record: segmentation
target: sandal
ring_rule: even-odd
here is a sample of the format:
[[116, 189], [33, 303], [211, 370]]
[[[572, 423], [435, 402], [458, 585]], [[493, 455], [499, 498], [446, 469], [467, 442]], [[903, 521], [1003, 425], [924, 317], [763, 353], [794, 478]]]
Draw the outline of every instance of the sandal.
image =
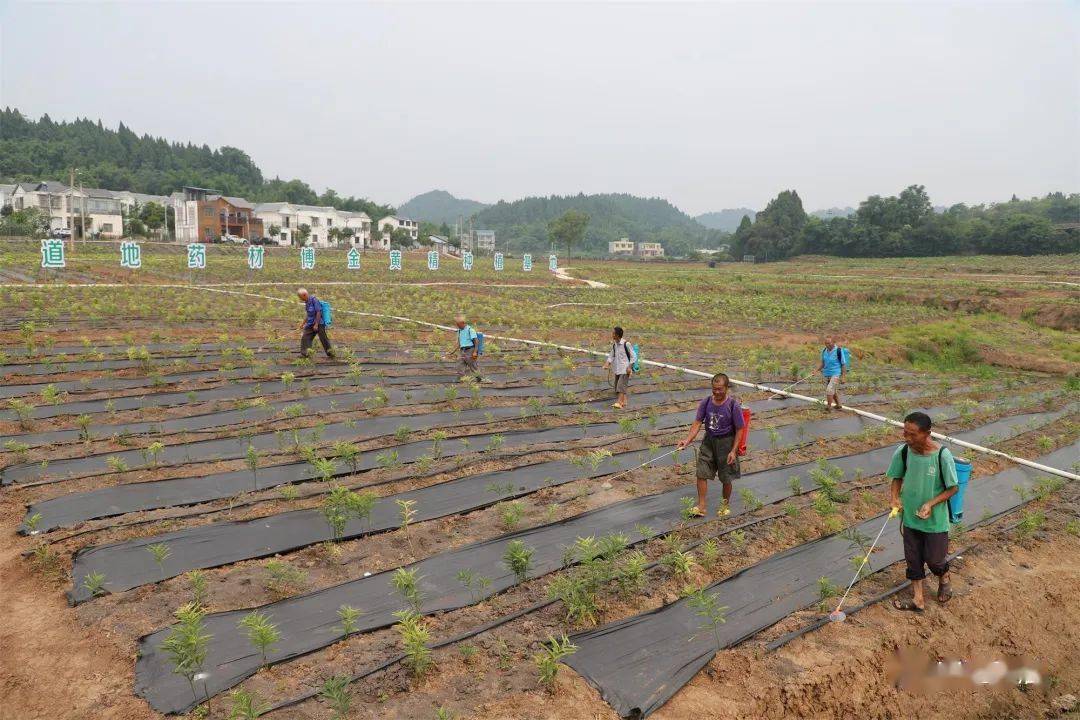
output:
[[731, 512], [730, 507], [728, 503], [722, 503], [717, 512], [717, 517], [724, 517], [729, 516]]
[[924, 611], [924, 608], [917, 606], [912, 599], [905, 599], [903, 600], [895, 600], [893, 603], [895, 609], [903, 611], [910, 611], [921, 615]]
[[948, 602], [953, 596], [951, 588], [951, 582], [939, 583], [937, 598], [939, 603], [944, 604]]
[[696, 506], [689, 511], [689, 515], [692, 517], [705, 517], [705, 512]]

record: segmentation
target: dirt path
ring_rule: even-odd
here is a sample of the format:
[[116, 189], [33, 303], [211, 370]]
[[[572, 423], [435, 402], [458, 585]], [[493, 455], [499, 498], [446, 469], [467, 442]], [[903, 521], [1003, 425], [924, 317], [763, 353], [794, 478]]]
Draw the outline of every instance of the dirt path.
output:
[[19, 556], [24, 542], [20, 540], [6, 542], [0, 553], [0, 606], [4, 611], [4, 621], [0, 629], [0, 720], [139, 720], [161, 717], [132, 694], [133, 658], [120, 651], [96, 628], [81, 625], [63, 599], [61, 589], [30, 572], [30, 564]]

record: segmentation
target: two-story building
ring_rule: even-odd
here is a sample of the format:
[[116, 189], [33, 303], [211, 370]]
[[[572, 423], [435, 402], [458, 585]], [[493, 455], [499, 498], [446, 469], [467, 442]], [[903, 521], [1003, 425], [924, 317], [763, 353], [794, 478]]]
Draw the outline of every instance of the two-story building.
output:
[[77, 237], [120, 238], [123, 233], [123, 219], [120, 202], [114, 197], [112, 191], [95, 188], [76, 188], [54, 181], [17, 183], [11, 191], [10, 204], [15, 211], [33, 207], [48, 212], [50, 230], [68, 229]]
[[655, 242], [639, 242], [635, 244], [634, 253], [637, 257], [644, 258], [664, 257], [664, 249], [661, 243]]
[[389, 250], [388, 240], [384, 245], [382, 237], [373, 238], [371, 218], [365, 212], [358, 212], [342, 211], [345, 227], [351, 230], [350, 245], [366, 248]]
[[634, 254], [635, 244], [625, 237], [615, 241], [608, 241], [608, 253], [614, 255], [630, 255]]
[[198, 242], [215, 242], [226, 236], [256, 241], [264, 236], [263, 220], [254, 214], [254, 205], [242, 198], [221, 195], [205, 188], [185, 187], [183, 192], [173, 198], [177, 242], [185, 243]]
[[255, 213], [262, 221], [268, 233], [274, 228], [271, 239], [281, 245], [298, 245], [305, 244], [320, 247], [327, 247], [344, 243], [347, 236], [343, 231], [352, 230], [347, 244], [367, 246], [371, 233], [371, 220], [366, 214], [341, 211], [329, 206], [314, 206], [282, 202], [260, 203], [255, 208]]
[[380, 234], [383, 238], [387, 247], [389, 247], [390, 239], [390, 235], [393, 230], [405, 230], [414, 244], [419, 238], [419, 223], [411, 219], [398, 216], [386, 216], [378, 221], [378, 229]]
[[494, 231], [488, 230], [479, 230], [475, 232], [475, 248], [477, 251], [494, 253], [495, 249], [496, 239]]

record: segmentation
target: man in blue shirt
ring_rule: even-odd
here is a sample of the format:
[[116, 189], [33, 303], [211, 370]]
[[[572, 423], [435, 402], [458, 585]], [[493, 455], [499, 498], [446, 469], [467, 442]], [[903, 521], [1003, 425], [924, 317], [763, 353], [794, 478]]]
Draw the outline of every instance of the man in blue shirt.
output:
[[459, 354], [463, 381], [470, 374], [475, 377], [476, 382], [481, 382], [482, 379], [477, 367], [479, 349], [478, 340], [478, 335], [474, 328], [466, 323], [464, 314], [459, 314], [454, 317], [457, 329], [455, 347], [451, 354]]
[[825, 341], [825, 346], [821, 352], [821, 360], [818, 370], [822, 373], [826, 383], [826, 401], [828, 409], [841, 409], [838, 393], [839, 385], [843, 377], [845, 366], [842, 349], [834, 341], [830, 336]]
[[311, 346], [316, 335], [318, 336], [328, 358], [334, 359], [334, 356], [322, 317], [322, 305], [315, 295], [310, 293], [304, 288], [298, 288], [297, 293], [300, 300], [305, 303], [306, 316], [299, 329], [302, 331], [300, 350], [302, 357], [309, 357], [311, 353]]

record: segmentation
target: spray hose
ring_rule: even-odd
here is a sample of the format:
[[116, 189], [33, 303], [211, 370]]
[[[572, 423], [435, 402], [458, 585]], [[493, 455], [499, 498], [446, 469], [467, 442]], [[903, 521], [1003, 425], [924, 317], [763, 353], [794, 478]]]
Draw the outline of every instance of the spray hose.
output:
[[855, 582], [859, 577], [863, 570], [890, 520], [899, 514], [899, 508], [893, 507], [887, 516], [882, 526], [851, 580], [833, 612], [829, 613], [829, 620], [835, 622], [843, 621], [847, 616], [841, 609], [841, 608]]

